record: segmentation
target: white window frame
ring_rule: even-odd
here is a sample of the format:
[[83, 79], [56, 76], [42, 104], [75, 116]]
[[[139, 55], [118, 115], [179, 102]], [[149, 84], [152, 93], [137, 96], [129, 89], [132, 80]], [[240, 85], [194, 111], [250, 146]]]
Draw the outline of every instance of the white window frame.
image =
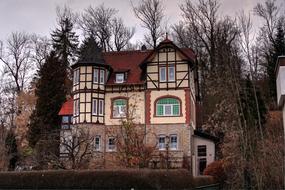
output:
[[[97, 115], [98, 111], [98, 100], [97, 99], [93, 99], [92, 104], [92, 115]], [[96, 105], [93, 104], [96, 102]]]
[[[113, 102], [113, 109], [112, 107], [113, 111], [113, 118], [122, 118], [126, 117], [127, 113], [127, 107], [128, 101], [125, 99], [121, 99], [125, 101], [126, 101], [126, 105], [114, 105], [114, 102], [117, 100], [121, 100], [120, 97], [119, 99], [115, 99]], [[115, 111], [117, 107], [118, 109], [118, 115], [115, 115]]]
[[104, 100], [99, 99], [101, 100], [99, 100], [99, 104], [98, 109], [99, 107], [98, 112], [100, 114], [97, 114], [101, 116], [104, 115]]
[[73, 83], [73, 85], [79, 84], [80, 74], [80, 69], [79, 68], [75, 70], [74, 69]]
[[105, 82], [105, 71], [104, 70], [100, 70], [100, 77], [99, 81], [100, 79], [100, 84], [104, 84]]
[[[158, 149], [161, 150], [166, 150], [166, 136], [164, 135], [159, 135], [158, 138]], [[160, 140], [161, 138], [164, 139], [164, 143], [160, 143]], [[161, 146], [162, 145], [164, 146]]]
[[[116, 151], [116, 146], [115, 137], [108, 137], [107, 146], [108, 144], [107, 149], [107, 151], [112, 152]], [[114, 141], [114, 145], [110, 145], [110, 139], [113, 139]], [[111, 146], [114, 148], [109, 147]]]
[[79, 99], [75, 99], [77, 100], [74, 100], [74, 113], [72, 113], [76, 116], [78, 116], [79, 115], [80, 105]]
[[[94, 145], [95, 151], [100, 151], [101, 149], [101, 136], [100, 135], [96, 135], [94, 141]], [[97, 145], [97, 138], [98, 140], [99, 143]]]
[[[170, 149], [171, 150], [178, 150], [178, 138], [177, 134], [172, 134], [171, 136], [170, 134], [169, 141], [170, 147], [169, 145]], [[172, 142], [172, 138], [175, 137], [176, 137], [176, 142], [175, 147], [172, 147], [173, 143]]]
[[124, 79], [125, 75], [124, 77], [124, 73], [116, 73], [115, 78], [116, 76], [115, 80], [117, 80], [114, 82], [119, 83], [124, 83], [125, 80]]
[[[164, 67], [160, 67], [159, 70], [159, 76], [160, 74], [159, 78], [160, 82], [166, 82], [167, 80], [166, 71], [166, 67], [162, 66]], [[164, 79], [162, 79], [162, 73], [164, 73]]]
[[[175, 116], [179, 117], [180, 115], [180, 104], [162, 104], [163, 108], [163, 115], [156, 115], [160, 117], [167, 116]], [[176, 115], [173, 114], [173, 109], [174, 105], [178, 105], [178, 114]], [[166, 109], [164, 108], [168, 106], [172, 107], [169, 109], [171, 109], [171, 113], [170, 114], [166, 114]], [[156, 106], [156, 109], [158, 109], [158, 103]]]
[[[169, 67], [168, 65], [168, 81], [175, 81], [175, 69], [174, 65], [170, 65]], [[171, 75], [170, 74], [171, 69], [173, 69], [173, 78], [170, 78]]]
[[98, 83], [99, 79], [99, 70], [96, 68], [94, 68], [93, 71], [93, 83]]

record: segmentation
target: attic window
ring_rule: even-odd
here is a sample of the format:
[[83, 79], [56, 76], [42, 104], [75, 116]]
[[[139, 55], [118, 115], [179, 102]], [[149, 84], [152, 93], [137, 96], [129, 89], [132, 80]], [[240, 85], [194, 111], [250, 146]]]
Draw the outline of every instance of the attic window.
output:
[[117, 73], [116, 76], [116, 81], [114, 82], [119, 83], [123, 83], [124, 81], [125, 76], [124, 73]]

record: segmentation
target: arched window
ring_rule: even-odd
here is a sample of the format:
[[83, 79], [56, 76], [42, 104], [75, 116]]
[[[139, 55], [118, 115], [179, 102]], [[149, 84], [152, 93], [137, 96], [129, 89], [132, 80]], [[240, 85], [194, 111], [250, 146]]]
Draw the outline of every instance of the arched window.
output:
[[127, 99], [124, 99], [121, 98], [113, 100], [113, 117], [116, 118], [126, 117], [127, 111]]
[[156, 106], [156, 116], [179, 116], [180, 114], [180, 101], [176, 98], [162, 98], [158, 100], [157, 99]]

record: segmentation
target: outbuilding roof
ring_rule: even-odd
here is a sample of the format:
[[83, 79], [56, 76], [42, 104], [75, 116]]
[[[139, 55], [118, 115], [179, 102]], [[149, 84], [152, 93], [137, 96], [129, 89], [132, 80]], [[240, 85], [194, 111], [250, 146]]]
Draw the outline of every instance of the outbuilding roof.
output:
[[73, 99], [71, 98], [67, 100], [62, 106], [58, 114], [59, 115], [63, 116], [64, 115], [73, 115]]

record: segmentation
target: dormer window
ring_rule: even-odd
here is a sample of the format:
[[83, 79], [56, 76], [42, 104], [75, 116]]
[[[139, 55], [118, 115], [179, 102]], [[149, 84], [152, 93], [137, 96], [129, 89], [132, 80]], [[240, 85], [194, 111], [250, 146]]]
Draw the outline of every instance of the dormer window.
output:
[[116, 81], [114, 82], [119, 83], [123, 83], [124, 81], [124, 77], [125, 79], [124, 73], [116, 73]]

